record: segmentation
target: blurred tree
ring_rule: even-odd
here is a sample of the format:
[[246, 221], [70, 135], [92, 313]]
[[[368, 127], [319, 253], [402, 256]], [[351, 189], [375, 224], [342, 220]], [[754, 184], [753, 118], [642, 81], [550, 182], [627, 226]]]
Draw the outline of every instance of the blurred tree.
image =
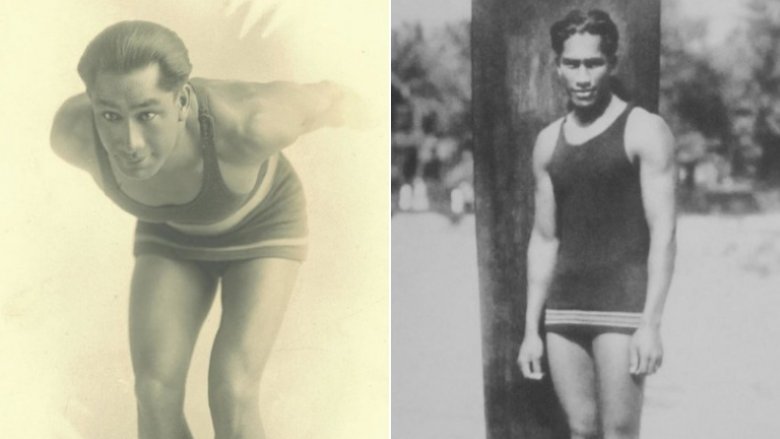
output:
[[448, 174], [459, 167], [463, 150], [469, 148], [471, 143], [471, 90], [470, 85], [471, 71], [469, 23], [465, 21], [432, 28], [424, 28], [419, 24], [404, 24], [392, 30], [391, 64], [392, 74], [392, 158], [394, 173], [391, 188], [401, 189], [404, 184], [418, 184], [417, 180], [423, 179], [434, 209], [446, 209], [449, 204], [449, 191], [455, 188], [447, 186], [455, 181], [469, 183], [470, 178], [453, 179]]
[[[417, 101], [420, 107], [428, 107], [418, 115], [420, 124], [425, 119], [429, 130], [433, 128], [431, 120], [435, 120], [435, 130], [440, 134], [463, 138], [469, 137], [470, 103], [470, 42], [468, 21], [448, 24], [434, 29], [424, 29], [419, 23], [413, 24], [406, 23], [393, 30], [391, 40], [391, 69], [394, 77], [407, 88], [412, 100]], [[421, 103], [427, 101], [427, 105]]]
[[661, 53], [660, 111], [672, 128], [679, 140], [677, 157], [680, 165], [687, 170], [685, 184], [691, 190], [693, 183], [693, 169], [712, 152], [716, 152], [740, 164], [739, 155], [733, 151], [732, 130], [730, 120], [730, 111], [724, 96], [724, 87], [729, 76], [716, 68], [707, 45], [708, 29], [706, 21], [682, 18], [675, 1], [665, 1]]
[[772, 0], [752, 0], [747, 4], [746, 43], [745, 52], [752, 58], [750, 64], [751, 75], [746, 92], [758, 106], [754, 129], [756, 142], [760, 145], [762, 152], [758, 170], [758, 177], [763, 183], [773, 186], [780, 186], [780, 3]]
[[393, 29], [391, 37], [391, 70], [394, 76], [409, 88], [414, 89], [414, 93], [426, 97], [434, 97], [429, 95], [434, 94], [435, 88], [429, 79], [429, 73], [430, 65], [428, 43], [421, 25], [417, 24], [405, 24], [398, 29]]

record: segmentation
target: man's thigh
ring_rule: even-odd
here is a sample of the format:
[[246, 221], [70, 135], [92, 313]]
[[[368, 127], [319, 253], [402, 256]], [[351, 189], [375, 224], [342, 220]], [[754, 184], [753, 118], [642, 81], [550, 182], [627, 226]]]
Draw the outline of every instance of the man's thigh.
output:
[[261, 372], [281, 324], [296, 281], [300, 262], [278, 258], [261, 258], [233, 263], [225, 270], [222, 282], [222, 317], [212, 353], [212, 370], [239, 365], [249, 368], [248, 372], [253, 374]]
[[129, 316], [131, 353], [136, 374], [147, 375], [166, 381], [183, 381], [197, 336], [215, 296], [216, 280], [195, 263], [153, 255], [142, 255], [137, 258], [132, 279]]
[[617, 433], [619, 437], [638, 437], [643, 397], [643, 391], [644, 379], [630, 374], [630, 346], [632, 335], [612, 332], [598, 334], [593, 340], [593, 350], [596, 361], [597, 378], [602, 424], [605, 432], [609, 431]]
[[594, 433], [598, 430], [598, 414], [597, 387], [594, 362], [589, 344], [589, 336], [582, 337], [575, 335], [549, 332], [546, 336], [548, 361], [555, 391], [566, 414], [570, 428], [573, 432], [583, 435]]

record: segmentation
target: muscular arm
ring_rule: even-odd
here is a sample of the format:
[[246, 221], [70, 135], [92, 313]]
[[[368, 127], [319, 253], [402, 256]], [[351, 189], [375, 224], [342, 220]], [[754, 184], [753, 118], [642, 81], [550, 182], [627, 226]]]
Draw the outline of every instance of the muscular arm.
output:
[[642, 324], [654, 327], [660, 326], [664, 306], [673, 272], [676, 249], [675, 232], [676, 228], [675, 189], [676, 178], [674, 158], [674, 140], [668, 127], [660, 117], [648, 113], [643, 115], [643, 129], [637, 130], [637, 154], [640, 160], [642, 199], [650, 232], [650, 248], [648, 258], [648, 279], [646, 303], [642, 318]]
[[327, 82], [301, 85], [287, 82], [277, 82], [269, 85], [261, 107], [252, 117], [249, 123], [249, 129], [252, 135], [269, 147], [280, 149], [292, 143], [300, 136], [322, 127], [336, 125], [334, 118], [333, 109], [340, 97], [340, 89], [334, 84]]
[[247, 161], [260, 161], [295, 142], [300, 136], [323, 127], [336, 127], [345, 124], [354, 102], [358, 100], [353, 93], [334, 83], [325, 81], [316, 83], [300, 84], [280, 81], [266, 84], [254, 84], [249, 92], [235, 93], [229, 87], [217, 88], [213, 104], [223, 114], [236, 121], [239, 134], [242, 139], [241, 159]]
[[647, 295], [640, 325], [632, 338], [630, 349], [630, 373], [638, 375], [652, 374], [661, 366], [663, 359], [663, 350], [660, 334], [660, 326], [664, 307], [672, 275], [676, 250], [675, 231], [676, 224], [675, 211], [675, 190], [674, 141], [669, 129], [660, 117], [644, 112], [637, 112], [637, 116], [629, 120], [630, 124], [626, 131], [633, 137], [626, 143], [640, 161], [640, 175], [642, 200], [650, 233], [650, 247], [648, 257], [648, 274]]
[[554, 193], [552, 183], [546, 168], [556, 143], [559, 124], [554, 124], [549, 126], [539, 134], [534, 148], [533, 167], [535, 179], [535, 216], [528, 249], [528, 281], [525, 332], [518, 356], [518, 362], [524, 377], [537, 380], [543, 377], [541, 362], [544, 346], [539, 333], [539, 327], [557, 255], [558, 241], [556, 234]]
[[528, 249], [528, 283], [526, 317], [525, 328], [526, 334], [538, 334], [538, 329], [557, 255], [558, 241], [556, 234], [555, 209], [556, 209], [552, 183], [546, 168], [555, 146], [558, 125], [554, 124], [543, 131], [538, 137], [534, 150], [533, 167], [536, 184], [534, 197], [535, 207], [535, 216]]

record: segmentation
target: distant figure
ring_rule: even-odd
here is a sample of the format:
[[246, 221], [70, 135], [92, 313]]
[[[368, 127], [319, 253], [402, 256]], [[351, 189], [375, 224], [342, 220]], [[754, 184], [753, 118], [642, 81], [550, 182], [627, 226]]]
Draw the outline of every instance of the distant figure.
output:
[[544, 345], [538, 329], [545, 308], [546, 347], [552, 381], [568, 420], [572, 438], [637, 438], [639, 434], [644, 377], [658, 371], [663, 357], [660, 330], [663, 309], [672, 275], [675, 253], [675, 191], [674, 140], [664, 120], [619, 98], [608, 85], [617, 61], [618, 31], [608, 14], [598, 9], [587, 12], [573, 11], [550, 28], [552, 46], [557, 56], [557, 73], [567, 89], [570, 112], [539, 133], [534, 152], [533, 166], [536, 182], [534, 224], [528, 252], [528, 297], [525, 334], [517, 360], [526, 378], [541, 379]]
[[67, 162], [88, 172], [112, 202], [138, 218], [134, 244], [135, 266], [131, 284], [129, 326], [140, 439], [180, 439], [192, 437], [183, 413], [186, 378], [196, 339], [221, 281], [222, 316], [211, 354], [209, 374], [209, 400], [216, 438], [264, 438], [258, 399], [260, 378], [285, 311], [307, 244], [307, 225], [304, 195], [301, 183], [281, 150], [303, 134], [322, 127], [342, 124], [346, 102], [354, 97], [330, 82], [302, 85], [284, 82], [265, 84], [190, 78], [192, 68], [185, 45], [174, 32], [157, 24], [130, 20], [110, 26], [94, 38], [85, 51], [77, 67], [87, 91], [67, 100], [55, 116], [51, 136], [52, 149]]

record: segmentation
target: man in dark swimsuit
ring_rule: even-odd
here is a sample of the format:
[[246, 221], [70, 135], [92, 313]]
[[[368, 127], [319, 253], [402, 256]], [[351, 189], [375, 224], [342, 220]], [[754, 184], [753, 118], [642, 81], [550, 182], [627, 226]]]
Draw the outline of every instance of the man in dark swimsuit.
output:
[[576, 10], [551, 27], [552, 46], [557, 55], [557, 73], [568, 91], [570, 112], [540, 132], [534, 150], [533, 167], [536, 181], [535, 219], [528, 251], [529, 279], [525, 334], [517, 360], [525, 377], [539, 380], [544, 346], [538, 330], [545, 306], [546, 347], [553, 383], [568, 420], [572, 438], [637, 438], [639, 433], [644, 377], [657, 371], [663, 358], [660, 331], [661, 318], [673, 270], [675, 251], [675, 195], [674, 139], [662, 118], [621, 100], [610, 88], [610, 78], [615, 66], [619, 32], [607, 13], [595, 9], [586, 14]]

